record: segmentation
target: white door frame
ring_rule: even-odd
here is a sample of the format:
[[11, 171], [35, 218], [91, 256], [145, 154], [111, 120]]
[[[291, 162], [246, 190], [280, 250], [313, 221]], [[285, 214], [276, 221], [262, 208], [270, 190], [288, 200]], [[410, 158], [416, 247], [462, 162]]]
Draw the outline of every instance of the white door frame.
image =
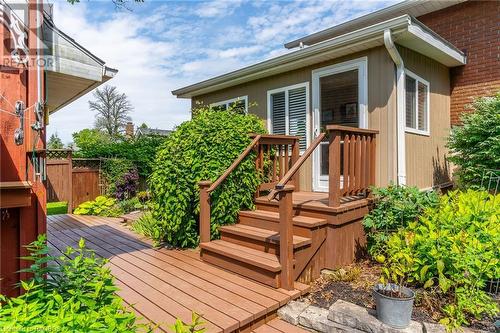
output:
[[[320, 128], [320, 78], [352, 70], [358, 70], [358, 95], [359, 117], [359, 128], [368, 128], [368, 110], [367, 106], [368, 100], [368, 95], [367, 56], [313, 70], [312, 73], [312, 95], [313, 117], [313, 137], [319, 136]], [[328, 192], [328, 176], [320, 176], [320, 150], [319, 148], [314, 151], [313, 158], [313, 191], [324, 192]]]

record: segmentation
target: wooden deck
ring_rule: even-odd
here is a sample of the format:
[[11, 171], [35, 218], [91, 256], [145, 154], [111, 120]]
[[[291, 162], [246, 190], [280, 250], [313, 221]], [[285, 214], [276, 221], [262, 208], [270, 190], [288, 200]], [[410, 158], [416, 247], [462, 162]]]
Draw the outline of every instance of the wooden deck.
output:
[[207, 332], [268, 332], [272, 333], [287, 332], [307, 332], [275, 318], [277, 309], [288, 302], [308, 292], [309, 286], [295, 282], [295, 289], [290, 291], [272, 288], [216, 267], [200, 260], [199, 252], [195, 250], [183, 250], [153, 249], [148, 239], [142, 239], [122, 225], [121, 219], [87, 216], [65, 215], [48, 216], [48, 240], [52, 255], [61, 255], [67, 246], [75, 246], [82, 236], [86, 241], [87, 247], [94, 250], [97, 255], [110, 259], [108, 265], [116, 279], [116, 283], [120, 290], [118, 294], [142, 317], [159, 325], [158, 331], [168, 331], [168, 327], [179, 317], [186, 322], [191, 322], [191, 312], [195, 311], [203, 316]]

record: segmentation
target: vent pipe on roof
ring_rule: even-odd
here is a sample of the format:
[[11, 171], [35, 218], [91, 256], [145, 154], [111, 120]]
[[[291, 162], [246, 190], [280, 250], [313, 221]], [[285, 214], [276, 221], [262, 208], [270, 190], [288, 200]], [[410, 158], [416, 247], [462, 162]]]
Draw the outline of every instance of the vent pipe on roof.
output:
[[392, 39], [392, 34], [390, 29], [384, 29], [384, 43], [387, 50], [397, 68], [396, 72], [397, 110], [397, 166], [397, 185], [405, 185], [406, 181], [405, 136], [405, 85], [404, 62], [395, 45]]

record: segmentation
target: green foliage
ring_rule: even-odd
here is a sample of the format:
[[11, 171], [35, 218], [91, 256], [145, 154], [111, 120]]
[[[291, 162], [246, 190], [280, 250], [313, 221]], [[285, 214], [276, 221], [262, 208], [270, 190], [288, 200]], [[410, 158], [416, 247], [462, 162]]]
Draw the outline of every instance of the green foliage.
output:
[[81, 204], [74, 210], [74, 214], [79, 215], [89, 215], [109, 217], [115, 217], [120, 215], [123, 213], [120, 208], [117, 204], [117, 200], [113, 198], [109, 198], [104, 196], [99, 196], [93, 201], [87, 201]]
[[170, 329], [175, 333], [203, 333], [207, 330], [206, 329], [201, 327], [201, 326], [206, 323], [202, 321], [200, 316], [196, 313], [192, 311], [192, 322], [189, 324], [184, 323], [181, 319], [177, 319], [174, 325], [170, 326]]
[[[182, 124], [168, 137], [158, 152], [153, 172], [148, 181], [152, 198], [152, 211], [157, 221], [161, 239], [175, 246], [188, 247], [198, 244], [199, 191], [198, 182], [204, 180], [215, 181], [245, 149], [251, 141], [248, 133], [265, 133], [265, 129], [261, 120], [252, 115], [241, 115], [230, 111], [198, 110], [193, 119]], [[254, 159], [256, 155], [252, 153], [232, 172], [221, 186], [211, 194], [211, 238], [217, 237], [219, 226], [234, 223], [239, 209], [253, 209], [253, 195], [259, 182], [260, 176], [256, 171]]]
[[137, 197], [133, 197], [133, 198], [120, 201], [117, 204], [120, 209], [123, 213], [129, 213], [133, 211], [146, 209], [145, 208], [148, 206], [145, 206], [141, 203]]
[[[469, 190], [465, 192], [453, 192], [441, 198], [438, 206], [425, 211], [418, 222], [412, 222], [391, 236], [386, 245], [387, 259], [385, 263], [386, 276], [402, 278], [415, 285], [430, 289], [449, 301], [442, 310], [444, 317], [442, 322], [450, 327], [457, 327], [464, 324], [468, 324], [469, 318], [492, 317], [498, 314], [499, 310], [496, 304], [484, 291], [486, 281], [500, 277], [500, 195], [494, 196], [485, 192]], [[397, 267], [398, 263], [405, 268]]]
[[52, 134], [47, 142], [47, 149], [60, 149], [64, 148], [64, 145], [59, 137], [57, 133], [53, 133], [55, 134]]
[[405, 227], [411, 222], [415, 221], [424, 210], [429, 207], [435, 207], [438, 203], [439, 197], [434, 191], [424, 192], [415, 187], [411, 187], [390, 185], [384, 188], [374, 188], [373, 193], [375, 201], [374, 208], [364, 217], [363, 224], [367, 235], [368, 243], [368, 252], [374, 256], [383, 254], [385, 244], [389, 238], [398, 228]]
[[448, 142], [448, 146], [452, 153], [449, 159], [459, 167], [457, 174], [461, 186], [467, 186], [480, 185], [484, 169], [498, 169], [500, 162], [500, 91], [493, 97], [485, 97], [477, 99], [472, 105], [473, 112], [469, 113], [464, 113], [461, 119], [463, 124], [462, 126], [457, 126], [452, 129]]
[[151, 239], [154, 241], [154, 246], [156, 247], [160, 246], [163, 236], [163, 232], [162, 225], [156, 220], [151, 212], [147, 211], [136, 221], [132, 224], [132, 228], [134, 231]]
[[51, 203], [47, 203], [47, 215], [51, 215], [64, 214], [68, 213], [68, 203], [66, 202], [49, 202]]
[[[93, 158], [107, 158], [112, 159], [109, 166], [106, 165], [107, 161], [105, 161], [103, 167], [105, 169], [105, 177], [110, 177], [108, 183], [114, 183], [118, 177], [129, 171], [131, 168], [136, 168], [140, 176], [144, 178], [148, 177], [152, 171], [152, 167], [156, 153], [157, 148], [164, 142], [165, 137], [149, 136], [140, 136], [139, 138], [125, 139], [112, 139], [101, 131], [93, 129], [85, 129], [81, 131], [73, 134], [74, 141], [79, 150], [75, 152], [74, 157]], [[117, 172], [121, 169], [121, 173]]]
[[[82, 238], [77, 249], [68, 248], [63, 256], [57, 258], [48, 256], [45, 236], [39, 236], [38, 240], [28, 246], [31, 255], [23, 259], [33, 262], [29, 268], [24, 271], [34, 274], [31, 280], [21, 282], [21, 286], [24, 291], [22, 295], [16, 298], [7, 298], [0, 295], [0, 326], [4, 330], [10, 332], [46, 331], [63, 332], [123, 332], [152, 331], [151, 327], [137, 324], [135, 314], [124, 306], [122, 299], [115, 294], [117, 289], [114, 284], [114, 279], [109, 269], [104, 266], [107, 261], [96, 257], [94, 253], [85, 248], [85, 243]], [[60, 265], [52, 264], [56, 259]]]

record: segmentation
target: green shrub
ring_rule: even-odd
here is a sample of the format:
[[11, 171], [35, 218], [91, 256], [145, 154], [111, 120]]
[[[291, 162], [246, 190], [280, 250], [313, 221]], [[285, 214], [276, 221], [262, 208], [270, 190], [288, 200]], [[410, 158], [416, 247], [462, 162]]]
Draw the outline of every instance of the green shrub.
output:
[[[152, 211], [157, 221], [161, 239], [175, 246], [187, 247], [194, 246], [198, 243], [199, 189], [198, 182], [204, 180], [215, 181], [245, 149], [251, 141], [248, 133], [266, 133], [262, 120], [252, 115], [242, 115], [229, 111], [198, 110], [196, 116], [190, 121], [185, 122], [172, 132], [158, 151], [152, 174], [148, 181], [152, 200]], [[213, 238], [217, 237], [219, 225], [235, 223], [239, 209], [253, 209], [253, 197], [260, 178], [255, 167], [255, 156], [252, 152], [211, 196], [212, 203], [211, 226], [211, 234]]]
[[[135, 314], [123, 304], [122, 299], [115, 294], [116, 288], [114, 284], [114, 279], [109, 269], [105, 267], [106, 260], [96, 257], [94, 253], [86, 249], [82, 238], [77, 249], [68, 248], [63, 256], [56, 258], [47, 256], [48, 251], [45, 236], [39, 236], [38, 240], [28, 246], [31, 255], [23, 259], [34, 262], [26, 271], [34, 275], [31, 280], [21, 282], [21, 286], [24, 291], [22, 295], [16, 298], [6, 298], [0, 294], [0, 327], [7, 332], [51, 331], [56, 332], [123, 332], [151, 331], [151, 327], [137, 324]], [[56, 266], [51, 263], [57, 259], [60, 265]], [[48, 273], [51, 278], [45, 278]]]
[[162, 237], [163, 230], [161, 225], [154, 217], [152, 213], [149, 211], [144, 213], [141, 217], [132, 224], [132, 229], [136, 232], [153, 240], [156, 247], [160, 245]]
[[115, 217], [120, 215], [123, 213], [117, 204], [117, 200], [113, 198], [109, 198], [104, 196], [99, 196], [93, 201], [87, 201], [81, 204], [74, 210], [74, 214], [79, 215], [89, 215], [109, 217]]
[[207, 330], [201, 326], [206, 323], [202, 321], [200, 316], [195, 312], [192, 312], [192, 322], [188, 324], [183, 322], [182, 320], [178, 318], [175, 323], [175, 324], [170, 327], [173, 332], [176, 333], [203, 333]]
[[461, 120], [464, 125], [454, 127], [447, 142], [452, 154], [449, 159], [459, 167], [456, 173], [461, 186], [475, 186], [480, 185], [483, 175], [484, 169], [498, 169], [500, 165], [500, 91], [493, 97], [485, 97], [477, 99], [472, 105], [473, 112], [463, 114]]
[[47, 203], [47, 215], [51, 215], [66, 214], [68, 213], [68, 203], [66, 202], [51, 202]]
[[[412, 222], [391, 236], [387, 243], [386, 251], [387, 255], [386, 265], [389, 270], [387, 275], [398, 278], [402, 275], [411, 284], [428, 288], [437, 293], [435, 296], [448, 301], [442, 310], [443, 316], [442, 323], [452, 327], [468, 324], [470, 318], [492, 317], [498, 314], [499, 309], [495, 303], [484, 291], [486, 281], [500, 277], [500, 195], [494, 196], [485, 192], [469, 190], [465, 192], [452, 192], [441, 198], [438, 206], [425, 211], [418, 222]], [[400, 273], [390, 265], [401, 261], [408, 269]]]
[[135, 166], [133, 162], [129, 160], [116, 158], [112, 158], [108, 159], [104, 159], [101, 164], [102, 174], [105, 184], [106, 191], [106, 195], [110, 196], [114, 196], [116, 192], [116, 186], [124, 177], [127, 174], [131, 171], [135, 171], [136, 170]]
[[399, 186], [391, 185], [384, 188], [373, 188], [373, 195], [375, 200], [374, 207], [364, 218], [363, 223], [366, 232], [368, 243], [368, 251], [372, 256], [383, 254], [385, 244], [392, 233], [396, 232], [398, 228], [405, 227], [411, 222], [415, 221], [424, 210], [429, 207], [435, 207], [438, 203], [438, 195], [433, 191], [424, 192], [415, 187]]

